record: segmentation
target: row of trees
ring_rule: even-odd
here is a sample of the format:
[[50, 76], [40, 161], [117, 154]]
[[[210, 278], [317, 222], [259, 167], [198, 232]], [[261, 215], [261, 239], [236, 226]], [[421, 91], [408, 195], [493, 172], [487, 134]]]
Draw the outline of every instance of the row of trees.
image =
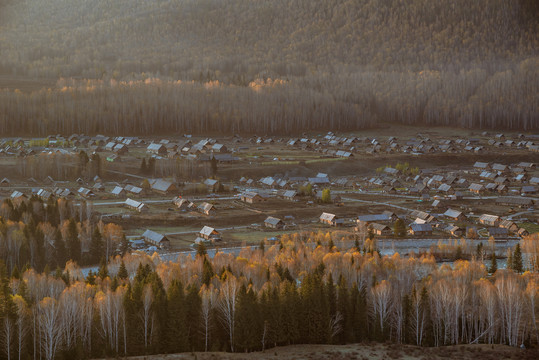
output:
[[5, 90], [0, 93], [0, 130], [3, 134], [98, 133], [122, 134], [175, 133], [189, 132], [201, 134], [216, 132], [233, 134], [237, 132], [287, 134], [317, 129], [352, 130], [371, 126], [379, 121], [486, 128], [505, 128], [530, 130], [538, 127], [539, 58], [534, 58], [493, 74], [479, 68], [460, 72], [383, 72], [360, 71], [343, 75], [316, 74], [309, 78], [280, 81], [263, 80], [246, 87], [233, 86], [217, 82], [205, 83], [152, 79], [131, 82], [69, 81], [55, 89], [27, 94]]
[[[534, 0], [480, 0], [470, 3], [464, 0], [416, 0], [406, 3], [395, 0], [332, 0], [256, 1], [252, 0], [154, 1], [103, 0], [97, 6], [87, 7], [87, 0], [63, 1], [34, 1], [10, 1], [0, 12], [0, 74], [56, 79], [82, 78], [109, 81], [111, 85], [92, 80], [76, 84], [61, 79], [56, 87], [32, 94], [9, 91], [0, 92], [0, 130], [2, 134], [96, 133], [100, 132], [137, 134], [181, 132], [213, 132], [286, 133], [319, 129], [346, 130], [363, 128], [384, 121], [418, 124], [533, 130], [538, 128], [539, 78], [539, 7]], [[5, 86], [17, 89], [17, 77]]]
[[64, 271], [52, 276], [31, 270], [8, 277], [5, 268], [0, 273], [3, 286], [1, 301], [4, 308], [1, 337], [6, 355], [47, 359], [179, 352], [199, 350], [253, 351], [279, 345], [306, 343], [324, 343], [339, 344], [369, 340], [432, 346], [467, 343], [480, 343], [536, 346], [539, 339], [537, 317], [538, 273], [520, 273], [501, 269], [489, 277], [483, 264], [476, 261], [458, 261], [452, 266], [437, 266], [432, 256], [402, 258], [398, 255], [382, 257], [368, 245], [362, 253], [357, 247], [341, 252], [329, 233], [307, 234], [286, 236], [277, 244], [243, 249], [238, 256], [221, 252], [210, 258], [202, 246], [195, 256], [182, 255], [174, 262], [163, 262], [158, 255], [128, 254], [101, 266], [98, 276], [91, 275], [85, 278], [75, 263], [69, 262]]
[[14, 204], [10, 199], [5, 199], [0, 208], [0, 258], [11, 272], [15, 269], [32, 268], [38, 271], [49, 269], [64, 268], [67, 261], [72, 260], [80, 264], [98, 264], [102, 258], [106, 259], [115, 254], [119, 247], [124, 254], [127, 250], [128, 244], [121, 227], [112, 223], [93, 222], [91, 207], [85, 208], [83, 203], [76, 207], [71, 201], [64, 199], [52, 199], [45, 203], [40, 199], [34, 196], [26, 201], [21, 201]]

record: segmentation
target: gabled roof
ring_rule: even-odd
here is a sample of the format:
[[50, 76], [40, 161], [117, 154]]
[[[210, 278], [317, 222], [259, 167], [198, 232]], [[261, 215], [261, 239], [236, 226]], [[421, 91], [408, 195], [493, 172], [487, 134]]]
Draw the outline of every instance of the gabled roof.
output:
[[376, 223], [372, 223], [368, 226], [370, 226], [375, 230], [382, 231], [391, 230], [387, 225]]
[[445, 230], [444, 231], [451, 232], [460, 231], [458, 230], [462, 231], [463, 230], [459, 227], [454, 225], [449, 225], [443, 229]]
[[336, 215], [334, 214], [323, 212], [320, 217], [320, 220], [331, 221], [333, 221], [335, 219]]
[[444, 217], [445, 216], [453, 218], [457, 218], [461, 216], [462, 214], [462, 212], [456, 210], [450, 209], [449, 209], [444, 213]]
[[141, 193], [143, 189], [139, 187], [137, 187], [129, 184], [125, 186], [125, 190], [132, 193], [137, 194]]
[[110, 192], [115, 195], [120, 195], [123, 191], [124, 193], [124, 189], [123, 188], [119, 186], [115, 186], [115, 188]]
[[293, 190], [288, 190], [283, 193], [283, 197], [290, 198], [295, 197], [297, 195], [297, 191]]
[[175, 186], [171, 182], [161, 179], [158, 179], [154, 180], [150, 183], [151, 185], [152, 190], [166, 192], [174, 188]]
[[273, 225], [279, 225], [277, 224], [282, 223], [282, 220], [274, 217], [268, 216], [264, 222]]
[[213, 228], [214, 227], [204, 226], [199, 233], [202, 235], [209, 236], [213, 234], [211, 233], [215, 233], [213, 232], [220, 233]]
[[498, 220], [499, 218], [499, 216], [486, 214], [484, 214], [480, 216], [479, 220], [485, 222], [494, 222]]
[[163, 144], [155, 143], [151, 143], [147, 148], [147, 150], [154, 151], [158, 151], [163, 148], [165, 148]]
[[201, 211], [207, 212], [215, 208], [214, 205], [211, 204], [206, 202], [202, 202], [198, 207]]
[[474, 168], [483, 169], [487, 169], [489, 165], [488, 163], [482, 162], [477, 161], [474, 165]]
[[480, 191], [484, 189], [484, 186], [481, 184], [473, 183], [469, 186], [469, 190], [472, 191]]
[[21, 197], [25, 197], [25, 196], [22, 192], [18, 191], [12, 191], [14, 192], [10, 195], [11, 199], [13, 199]]
[[494, 170], [499, 171], [505, 171], [507, 169], [507, 165], [505, 165], [496, 163], [494, 164], [493, 164], [491, 168]]
[[143, 233], [142, 237], [149, 240], [154, 243], [157, 244], [161, 243], [163, 241], [167, 240], [166, 236], [165, 236], [154, 231], [148, 229]]
[[256, 197], [261, 197], [261, 195], [255, 192], [247, 191], [241, 194], [243, 195], [240, 196], [250, 199], [254, 199]]
[[451, 190], [453, 188], [449, 185], [445, 184], [441, 184], [438, 189], [440, 191], [446, 192]]

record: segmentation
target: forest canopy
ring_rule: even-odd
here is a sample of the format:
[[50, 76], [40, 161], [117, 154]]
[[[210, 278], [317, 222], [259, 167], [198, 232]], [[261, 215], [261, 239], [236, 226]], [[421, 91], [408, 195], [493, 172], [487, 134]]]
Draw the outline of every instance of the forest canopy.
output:
[[[4, 1], [0, 2], [0, 87], [11, 88], [0, 99], [0, 122], [17, 123], [5, 129], [10, 133], [21, 133], [20, 120], [36, 123], [47, 118], [39, 133], [69, 131], [56, 125], [59, 119], [90, 108], [101, 113], [98, 121], [91, 110], [83, 131], [113, 131], [114, 122], [132, 118], [133, 104], [145, 117], [134, 121], [161, 121], [155, 132], [192, 130], [192, 123], [206, 123], [193, 131], [236, 131], [238, 126], [246, 131], [257, 129], [273, 133], [333, 127], [337, 122], [340, 129], [357, 129], [382, 121], [489, 128], [536, 129], [539, 123], [539, 6], [536, 1], [477, 0], [404, 1], [392, 0], [296, 0], [292, 1], [216, 0], [144, 0], [140, 1], [38, 0]], [[78, 92], [72, 103], [67, 103], [59, 83], [46, 95], [13, 95], [15, 87], [1, 78], [87, 79], [105, 81], [96, 93], [87, 89]], [[247, 89], [269, 82], [281, 84], [277, 89], [260, 91], [254, 103]], [[110, 85], [109, 81], [142, 82], [145, 86], [124, 87], [122, 92]], [[199, 86], [186, 83], [219, 84], [220, 90], [201, 95]], [[182, 110], [201, 103], [200, 96], [209, 97], [211, 108], [200, 106], [194, 110]], [[104, 93], [115, 93], [113, 105], [96, 99]], [[146, 103], [137, 100], [141, 92], [147, 92], [144, 98], [153, 100], [156, 92], [165, 98]], [[170, 83], [182, 82], [182, 96], [171, 90]], [[126, 131], [140, 133], [146, 130], [134, 125]], [[162, 83], [145, 84], [146, 79], [159, 79]], [[54, 115], [42, 111], [52, 107]]]

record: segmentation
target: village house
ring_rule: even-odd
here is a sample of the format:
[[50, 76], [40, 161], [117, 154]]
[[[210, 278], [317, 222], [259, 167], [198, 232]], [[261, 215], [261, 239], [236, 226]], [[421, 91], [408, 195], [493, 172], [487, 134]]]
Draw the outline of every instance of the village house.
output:
[[297, 191], [293, 190], [285, 190], [282, 196], [285, 199], [290, 201], [294, 201], [296, 199], [297, 195]]
[[474, 169], [481, 171], [483, 171], [489, 168], [489, 164], [484, 162], [480, 162], [478, 161], [473, 165]]
[[513, 233], [518, 231], [519, 227], [513, 221], [509, 220], [503, 220], [499, 222], [499, 227], [504, 228]]
[[39, 189], [36, 194], [36, 195], [44, 201], [46, 202], [47, 201], [52, 197], [53, 197], [53, 194], [51, 192], [44, 189]]
[[449, 233], [453, 236], [458, 237], [462, 236], [464, 232], [463, 229], [457, 226], [453, 225], [450, 225], [444, 228], [445, 233], [446, 232]]
[[267, 228], [282, 229], [284, 226], [284, 222], [280, 219], [273, 217], [270, 216], [265, 219], [264, 224]]
[[141, 202], [128, 198], [127, 200], [126, 198], [124, 205], [127, 207], [140, 213], [148, 211], [148, 209], [147, 205], [146, 205]]
[[197, 206], [198, 211], [206, 215], [214, 215], [216, 212], [215, 206], [209, 203], [205, 202], [204, 202]]
[[127, 186], [126, 184], [125, 188], [124, 188], [126, 192], [136, 195], [138, 195], [142, 194], [143, 190], [142, 188], [138, 187], [128, 184]]
[[520, 191], [522, 195], [523, 194], [527, 195], [532, 194], [536, 194], [537, 192], [537, 188], [534, 186], [523, 186]]
[[205, 226], [200, 230], [199, 235], [199, 237], [206, 240], [212, 241], [216, 241], [221, 240], [221, 236], [220, 232], [216, 230], [213, 227]]
[[466, 216], [461, 212], [456, 210], [450, 209], [448, 209], [443, 215], [448, 218], [457, 221], [464, 221], [466, 220]]
[[260, 194], [253, 192], [245, 192], [241, 194], [241, 201], [252, 204], [255, 203], [257, 203], [265, 201], [265, 200]]
[[128, 147], [124, 144], [116, 144], [112, 150], [115, 153], [119, 155], [124, 155], [128, 153]]
[[488, 230], [489, 237], [494, 237], [495, 239], [500, 238], [505, 238], [508, 236], [509, 232], [509, 230], [505, 228], [497, 227], [489, 227]]
[[319, 218], [320, 223], [326, 224], [332, 226], [338, 226], [343, 224], [343, 219], [341, 219], [337, 218], [335, 214], [334, 214], [323, 212]]
[[441, 184], [438, 189], [438, 191], [448, 194], [454, 194], [454, 189], [449, 185], [445, 184]]
[[189, 200], [184, 198], [180, 196], [175, 196], [172, 201], [175, 206], [179, 209], [182, 210], [189, 208], [189, 205], [192, 204]]
[[356, 220], [358, 228], [364, 227], [368, 227], [371, 223], [378, 222], [389, 222], [393, 220], [392, 216], [388, 213], [384, 213], [380, 214], [374, 214], [362, 215], [358, 216]]
[[177, 191], [177, 186], [172, 183], [168, 181], [161, 179], [150, 180], [150, 185], [152, 190], [159, 193], [164, 194], [169, 194], [174, 192]]
[[213, 145], [211, 148], [212, 152], [219, 153], [226, 153], [228, 152], [228, 148], [225, 145], [221, 144], [216, 144], [218, 143], [214, 144]]
[[120, 186], [116, 186], [112, 189], [111, 194], [117, 197], [125, 196], [125, 189]]
[[105, 151], [112, 151], [113, 149], [116, 144], [115, 142], [110, 142], [105, 145]]
[[204, 185], [207, 187], [208, 191], [214, 192], [218, 192], [218, 191], [220, 187], [220, 183], [218, 180], [209, 178], [204, 181]]
[[482, 184], [472, 183], [469, 187], [468, 191], [478, 194], [480, 194], [486, 190]]
[[383, 224], [375, 223], [371, 223], [370, 225], [369, 223], [369, 228], [371, 228], [374, 233], [375, 234], [381, 236], [391, 236], [393, 232], [392, 233], [392, 229], [388, 226]]
[[147, 148], [147, 152], [151, 154], [164, 156], [167, 154], [167, 150], [165, 146], [162, 144], [155, 143], [151, 143]]
[[157, 247], [162, 249], [166, 249], [170, 248], [170, 242], [168, 238], [164, 235], [158, 233], [148, 229], [144, 232], [142, 236], [145, 242], [152, 245], [157, 246]]
[[23, 201], [27, 199], [26, 195], [19, 191], [13, 191], [10, 196], [11, 201], [16, 205], [20, 204]]
[[432, 228], [431, 224], [426, 224], [412, 223], [409, 228], [409, 233], [412, 235], [417, 235], [421, 236], [428, 235], [432, 235]]
[[498, 225], [500, 221], [500, 220], [499, 216], [486, 214], [484, 214], [480, 216], [479, 221], [481, 224], [493, 227]]
[[[436, 219], [434, 216], [426, 212], [418, 210], [413, 210], [410, 215], [410, 218], [415, 219], [413, 218], [422, 220], [423, 223], [430, 223], [435, 221]], [[417, 219], [416, 222], [417, 224]]]

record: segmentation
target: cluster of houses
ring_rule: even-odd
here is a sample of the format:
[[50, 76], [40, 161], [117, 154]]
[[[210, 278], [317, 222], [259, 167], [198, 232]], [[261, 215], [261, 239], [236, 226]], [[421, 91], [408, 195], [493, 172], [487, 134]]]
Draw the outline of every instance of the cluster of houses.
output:
[[497, 134], [493, 137], [487, 133], [483, 133], [481, 138], [431, 139], [427, 136], [419, 134], [415, 138], [400, 140], [396, 137], [390, 137], [384, 140], [366, 137], [352, 137], [338, 136], [330, 132], [322, 138], [316, 137], [291, 138], [286, 142], [287, 146], [299, 148], [303, 150], [310, 150], [319, 152], [328, 156], [348, 158], [352, 157], [356, 154], [409, 153], [415, 154], [442, 153], [457, 153], [461, 152], [478, 153], [484, 153], [491, 149], [507, 148], [526, 149], [530, 151], [539, 152], [536, 142], [539, 140], [539, 136], [520, 134], [510, 139], [503, 134]]
[[[170, 248], [170, 240], [167, 236], [154, 231], [149, 229], [148, 229], [141, 235], [142, 239], [145, 243], [160, 249], [165, 249], [165, 250]], [[210, 244], [221, 241], [221, 233], [214, 228], [209, 226], [204, 226], [197, 234], [197, 236], [192, 245], [205, 244]]]
[[[486, 233], [481, 235], [497, 238], [506, 238], [510, 236], [525, 236], [529, 235], [528, 231], [518, 226], [514, 221], [502, 218], [495, 215], [484, 214], [477, 218], [467, 217], [463, 212], [453, 209], [449, 209], [442, 214], [433, 214], [419, 210], [412, 211], [406, 215], [400, 216], [393, 212], [387, 211], [377, 214], [371, 214], [359, 215], [355, 220], [356, 225], [355, 230], [366, 235], [370, 230], [374, 235], [381, 236], [392, 236], [394, 233], [394, 224], [399, 218], [408, 223], [407, 231], [410, 235], [419, 236], [431, 236], [435, 230], [456, 237], [461, 237], [469, 234], [470, 229], [473, 229], [475, 234], [477, 234], [477, 227], [471, 225], [473, 221], [479, 225], [484, 225]], [[344, 219], [330, 213], [324, 212], [319, 216], [319, 222], [331, 226], [342, 226], [344, 223]]]

